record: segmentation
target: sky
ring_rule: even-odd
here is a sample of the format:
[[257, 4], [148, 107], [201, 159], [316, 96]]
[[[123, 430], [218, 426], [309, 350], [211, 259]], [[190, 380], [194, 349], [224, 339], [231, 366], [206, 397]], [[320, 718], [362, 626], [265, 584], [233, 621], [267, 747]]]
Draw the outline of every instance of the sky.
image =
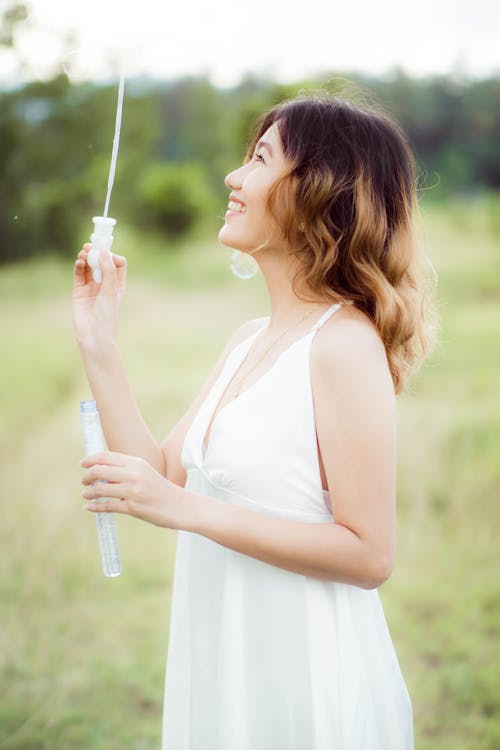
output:
[[[354, 71], [380, 75], [388, 74], [398, 67], [413, 76], [453, 73], [470, 78], [500, 73], [500, 4], [495, 0], [363, 0], [301, 0], [255, 0], [251, 2], [211, 0], [142, 0], [136, 2], [121, 0], [26, 0], [30, 15], [16, 35], [17, 57], [10, 51], [0, 51], [0, 80], [7, 85], [28, 78], [50, 78], [62, 59], [65, 71], [75, 80], [92, 80], [116, 76], [120, 67], [126, 75], [170, 79], [189, 74], [207, 75], [216, 86], [232, 87], [247, 73], [269, 76], [284, 82], [326, 71], [342, 72]], [[24, 59], [24, 69], [20, 72], [18, 58]], [[0, 0], [0, 8], [7, 6], [9, 0]]]

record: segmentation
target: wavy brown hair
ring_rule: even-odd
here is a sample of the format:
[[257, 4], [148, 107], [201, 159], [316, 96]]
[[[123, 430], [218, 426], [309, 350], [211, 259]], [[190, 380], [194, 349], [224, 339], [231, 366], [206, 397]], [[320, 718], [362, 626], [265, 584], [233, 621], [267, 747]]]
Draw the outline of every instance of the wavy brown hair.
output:
[[[295, 294], [298, 281], [315, 295], [335, 301], [351, 301], [373, 321], [384, 343], [396, 394], [403, 390], [409, 376], [435, 346], [438, 320], [432, 296], [437, 274], [416, 240], [415, 219], [418, 213], [416, 163], [406, 136], [398, 124], [371, 103], [359, 104], [326, 92], [302, 94], [282, 102], [263, 114], [254, 126], [245, 157], [245, 164], [252, 158], [257, 142], [271, 125], [277, 124], [288, 168], [270, 190], [267, 206], [297, 263], [293, 284]], [[267, 247], [267, 242], [251, 252]]]

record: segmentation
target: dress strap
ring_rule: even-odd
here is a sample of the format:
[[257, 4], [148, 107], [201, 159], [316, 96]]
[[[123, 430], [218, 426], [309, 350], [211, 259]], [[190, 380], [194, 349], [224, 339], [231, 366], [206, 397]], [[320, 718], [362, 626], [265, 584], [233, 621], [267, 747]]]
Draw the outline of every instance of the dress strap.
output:
[[311, 329], [311, 333], [316, 331], [320, 328], [323, 323], [327, 321], [335, 311], [341, 307], [343, 303], [336, 303], [327, 309], [325, 313], [321, 316], [319, 320], [315, 322]]

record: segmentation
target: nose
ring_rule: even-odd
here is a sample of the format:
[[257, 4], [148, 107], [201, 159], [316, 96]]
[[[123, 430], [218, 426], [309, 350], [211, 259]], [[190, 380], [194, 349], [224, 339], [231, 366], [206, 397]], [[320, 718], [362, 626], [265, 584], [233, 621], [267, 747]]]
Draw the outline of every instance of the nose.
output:
[[243, 176], [244, 165], [236, 169], [231, 172], [225, 177], [224, 182], [226, 186], [230, 189], [237, 189], [241, 188]]
[[231, 189], [235, 189], [238, 187], [237, 186], [234, 181], [234, 174], [235, 176], [237, 170], [233, 170], [235, 171], [231, 172], [225, 177], [224, 182], [227, 188]]

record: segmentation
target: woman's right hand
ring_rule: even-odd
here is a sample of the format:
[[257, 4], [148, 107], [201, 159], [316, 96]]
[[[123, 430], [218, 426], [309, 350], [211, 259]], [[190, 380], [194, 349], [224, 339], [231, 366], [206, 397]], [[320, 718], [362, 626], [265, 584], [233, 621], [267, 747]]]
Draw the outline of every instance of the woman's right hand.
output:
[[86, 243], [79, 253], [74, 268], [73, 291], [72, 297], [73, 307], [73, 321], [76, 338], [80, 346], [95, 347], [115, 340], [117, 328], [119, 307], [125, 292], [127, 264], [126, 258], [106, 251], [101, 251], [99, 261], [102, 272], [102, 284], [97, 284], [93, 279], [92, 270], [87, 263], [87, 258], [91, 245]]

